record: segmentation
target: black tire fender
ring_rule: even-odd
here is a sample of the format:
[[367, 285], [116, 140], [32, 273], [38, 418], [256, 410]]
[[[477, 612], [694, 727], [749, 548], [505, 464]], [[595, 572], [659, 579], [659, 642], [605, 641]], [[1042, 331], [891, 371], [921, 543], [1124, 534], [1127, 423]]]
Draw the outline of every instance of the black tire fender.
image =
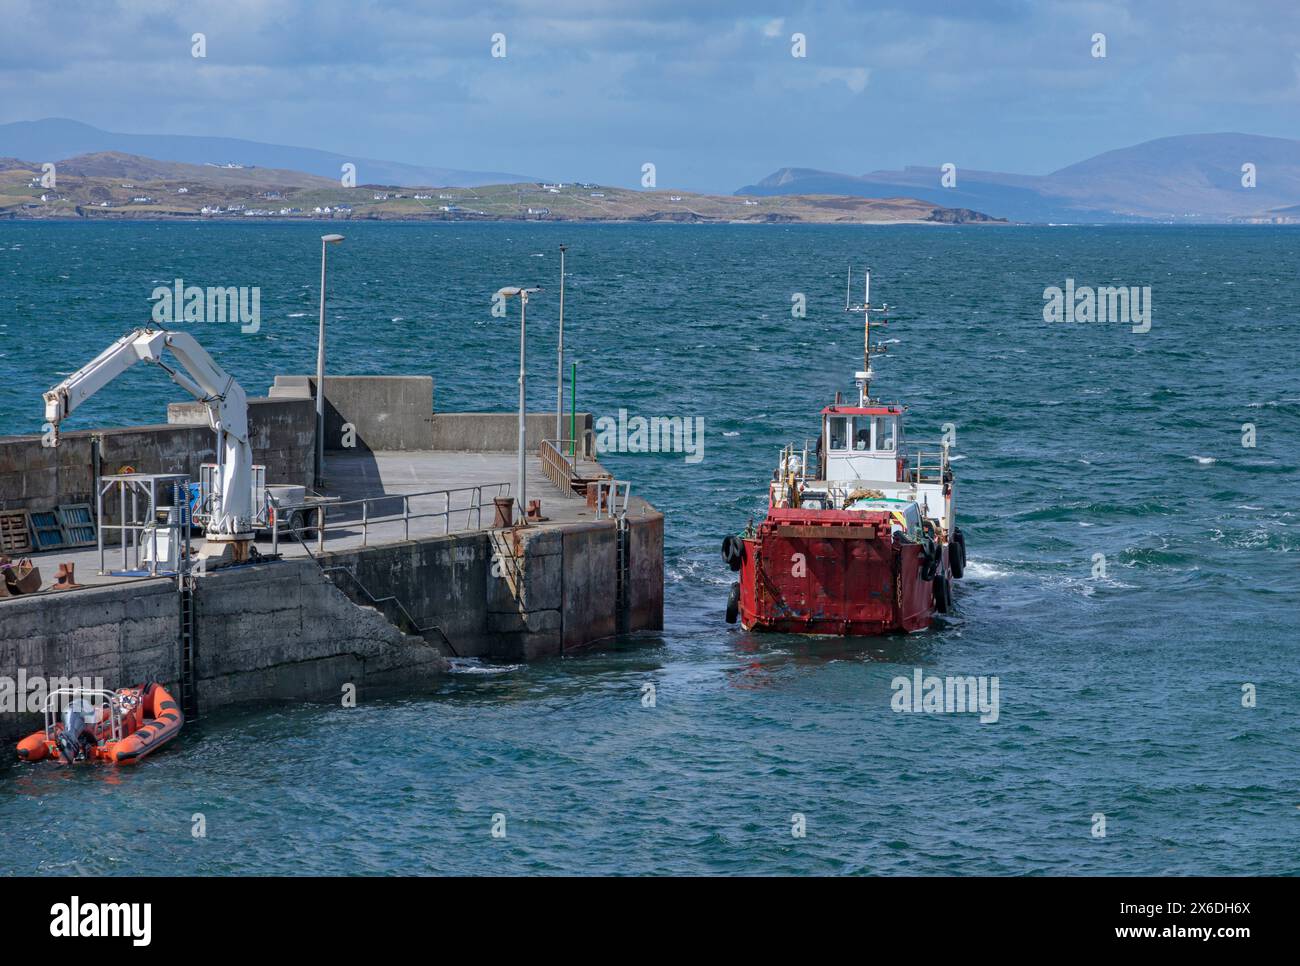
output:
[[739, 609], [740, 587], [739, 582], [733, 582], [730, 588], [726, 610], [726, 623], [733, 624], [737, 622], [739, 614]]
[[963, 532], [958, 528], [953, 533], [949, 543], [949, 568], [953, 577], [959, 579], [963, 578], [966, 562], [966, 552]]
[[931, 581], [935, 579], [941, 558], [941, 549], [932, 538], [927, 537], [924, 541], [920, 575], [923, 580]]
[[945, 614], [949, 613], [952, 608], [951, 584], [947, 576], [940, 572], [934, 576], [933, 589], [935, 609], [940, 613]]
[[740, 570], [745, 557], [745, 546], [742, 538], [735, 535], [729, 535], [722, 541], [722, 555], [732, 571], [736, 572]]

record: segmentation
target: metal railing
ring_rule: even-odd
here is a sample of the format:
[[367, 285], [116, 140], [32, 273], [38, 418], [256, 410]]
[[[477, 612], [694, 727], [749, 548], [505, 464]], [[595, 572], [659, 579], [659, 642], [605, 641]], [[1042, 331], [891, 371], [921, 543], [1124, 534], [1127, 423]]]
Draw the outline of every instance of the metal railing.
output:
[[[918, 448], [913, 451], [913, 459], [911, 467], [914, 481], [920, 483], [942, 483], [949, 468], [949, 453], [948, 446], [941, 442], [926, 441], [918, 444]], [[937, 447], [936, 449], [921, 449], [920, 446]]]
[[918, 483], [942, 483], [947, 463], [941, 452], [917, 451], [913, 465], [914, 481]]
[[630, 482], [610, 479], [596, 479], [588, 482], [588, 487], [595, 487], [595, 519], [620, 518], [625, 515], [630, 497]]
[[578, 477], [577, 466], [577, 455], [568, 455], [576, 451], [572, 440], [543, 440], [539, 447], [539, 456], [545, 476], [567, 497], [575, 496], [574, 483]]
[[[100, 689], [78, 688], [61, 688], [48, 693], [43, 708], [45, 733], [50, 740], [54, 738], [61, 711], [70, 706], [71, 702], [78, 700], [88, 700], [93, 708], [108, 706], [110, 716], [107, 736], [114, 741], [121, 741], [123, 737], [122, 710], [122, 698], [117, 692]], [[96, 739], [102, 740], [101, 729], [96, 728]]]
[[441, 626], [434, 624], [423, 626], [418, 623], [400, 599], [393, 595], [380, 598], [375, 597], [354, 572], [346, 567], [341, 566], [325, 567], [321, 566], [321, 572], [333, 582], [331, 574], [341, 573], [349, 577], [371, 607], [381, 612], [387, 611], [385, 605], [391, 604], [397, 611], [400, 621], [385, 613], [385, 618], [405, 634], [422, 636], [430, 631], [437, 631], [454, 657], [460, 656], [456, 649]]
[[[494, 509], [491, 498], [510, 495], [511, 483], [497, 483], [405, 494], [390, 494], [332, 503], [308, 503], [277, 506], [276, 519], [291, 519], [295, 512], [301, 511], [305, 519], [314, 519], [313, 523], [304, 523], [303, 529], [315, 532], [318, 553], [324, 551], [327, 532], [355, 532], [359, 525], [362, 546], [368, 546], [371, 529], [402, 523], [402, 540], [411, 540], [411, 521], [442, 518], [442, 535], [452, 533], [452, 516], [465, 513], [465, 525], [456, 531], [483, 530], [484, 493], [489, 493], [486, 503], [489, 510]], [[442, 509], [412, 511], [412, 500], [435, 499], [442, 497]], [[378, 512], [381, 505], [398, 502], [402, 505], [400, 512]], [[455, 494], [470, 494], [466, 506], [452, 506]], [[327, 508], [330, 516], [342, 511], [345, 517], [327, 522]]]
[[588, 429], [580, 440], [567, 439], [543, 440], [539, 447], [539, 456], [544, 472], [550, 481], [567, 496], [578, 495], [575, 486], [587, 482], [579, 470], [581, 462], [594, 460], [594, 434]]

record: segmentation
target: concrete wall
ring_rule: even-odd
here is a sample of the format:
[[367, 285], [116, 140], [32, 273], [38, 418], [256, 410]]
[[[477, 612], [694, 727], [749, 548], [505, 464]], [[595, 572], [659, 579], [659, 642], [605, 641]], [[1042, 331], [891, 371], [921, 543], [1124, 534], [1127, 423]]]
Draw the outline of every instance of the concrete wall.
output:
[[629, 565], [628, 630], [662, 630], [664, 606], [664, 516], [640, 498], [633, 498], [627, 517], [629, 528]]
[[[100, 464], [104, 475], [129, 465], [139, 472], [185, 472], [197, 481], [200, 463], [215, 461], [215, 434], [208, 428], [204, 408], [195, 402], [169, 406], [169, 424], [62, 433], [58, 447], [44, 447], [39, 436], [0, 436], [0, 509], [49, 510], [62, 503], [95, 503], [92, 438], [100, 439]], [[314, 409], [310, 400], [254, 399], [250, 402], [250, 425], [255, 461], [267, 465], [269, 482], [307, 482], [313, 481]]]
[[[325, 577], [313, 561], [302, 559], [217, 571], [199, 578], [196, 598], [198, 691], [201, 712], [241, 702], [271, 699], [335, 699], [344, 684], [355, 684], [361, 700], [368, 689], [427, 681], [446, 670], [446, 660], [422, 638], [402, 633], [375, 609], [357, 606]], [[109, 689], [154, 680], [174, 689], [179, 676], [179, 604], [173, 580], [157, 579], [0, 601], [0, 677], [16, 681], [22, 668], [27, 676], [101, 678]], [[40, 714], [0, 713], [0, 743], [6, 744], [43, 726]]]
[[[615, 635], [618, 631], [616, 590], [617, 530], [612, 520], [587, 523], [453, 535], [329, 553], [320, 558], [337, 586], [360, 604], [375, 598], [395, 598], [375, 605], [396, 624], [404, 627], [407, 616], [428, 641], [458, 656], [513, 660], [530, 660], [560, 655]], [[663, 516], [635, 497], [629, 513], [629, 581], [627, 631], [657, 630], [663, 627]]]
[[[402, 542], [374, 547], [328, 552], [319, 558], [337, 587], [355, 601], [368, 603], [367, 593], [374, 598], [394, 597], [431, 644], [444, 645], [450, 641], [450, 651], [459, 656], [487, 655], [493, 652], [484, 578], [490, 569], [489, 535], [484, 532]], [[403, 614], [395, 603], [383, 602], [376, 605], [393, 623], [401, 624]], [[333, 569], [341, 568], [351, 573], [355, 580]]]
[[447, 669], [441, 653], [420, 637], [403, 634], [375, 609], [356, 606], [308, 560], [297, 559], [211, 573], [200, 580], [196, 611], [199, 626], [197, 653], [200, 710], [253, 700], [278, 699], [339, 699], [344, 684], [355, 684], [359, 701], [366, 697], [366, 688], [426, 682]]
[[[325, 554], [321, 566], [309, 559], [293, 559], [214, 571], [199, 578], [196, 602], [200, 711], [250, 700], [336, 698], [346, 682], [364, 689], [421, 683], [446, 669], [444, 654], [524, 661], [560, 655], [594, 644], [617, 633], [616, 590], [617, 528], [612, 520], [587, 523], [445, 536]], [[156, 579], [0, 600], [0, 678], [67, 676], [102, 677], [109, 688], [151, 680], [174, 686], [179, 673], [179, 605], [173, 580]], [[662, 516], [635, 498], [629, 513], [629, 631], [661, 629], [663, 621]], [[0, 743], [38, 729], [39, 716], [0, 713]], [[404, 610], [416, 624], [403, 630]]]
[[585, 525], [565, 528], [563, 534], [563, 586], [564, 602], [563, 645], [565, 650], [577, 648], [596, 640], [613, 636], [617, 631], [617, 533], [614, 521], [608, 520]]
[[[27, 676], [101, 678], [108, 689], [147, 681], [174, 683], [178, 673], [177, 628], [180, 610], [173, 580], [154, 579], [109, 587], [89, 588], [71, 593], [47, 594], [0, 601], [0, 677], [17, 681], [21, 667]], [[0, 754], [12, 753], [11, 742], [43, 726], [41, 714], [16, 714], [6, 710], [0, 713]]]
[[104, 473], [115, 473], [123, 466], [131, 466], [141, 472], [196, 472], [199, 462], [214, 459], [214, 433], [197, 427], [145, 426], [131, 428], [63, 433], [58, 447], [43, 447], [40, 436], [0, 437], [0, 509], [50, 510], [60, 503], [95, 503], [92, 437], [99, 437], [101, 466]]
[[[249, 398], [250, 441], [253, 448], [255, 462], [266, 466], [268, 483], [314, 484], [315, 409], [312, 400], [292, 398]], [[208, 435], [210, 452], [215, 445], [215, 437], [207, 427], [206, 407], [197, 402], [171, 403], [168, 408], [168, 423], [172, 425], [195, 425], [204, 427]]]
[[[612, 520], [554, 528], [532, 528], [447, 536], [326, 554], [321, 559], [326, 568], [346, 568], [357, 580], [335, 571], [330, 578], [357, 603], [390, 596], [402, 604], [383, 600], [376, 605], [399, 625], [407, 614], [428, 640], [457, 656], [526, 661], [556, 655], [616, 634], [615, 592], [616, 530]], [[629, 630], [662, 626], [662, 608], [656, 618], [632, 625]], [[662, 558], [657, 570], [660, 600], [662, 596]]]
[[[432, 423], [432, 449], [468, 452], [512, 452], [518, 449], [518, 413], [434, 413]], [[526, 417], [526, 439], [529, 452], [535, 454], [542, 440], [555, 438], [555, 414], [551, 413], [529, 413]], [[578, 436], [581, 441], [592, 426], [592, 415], [588, 413], [577, 413]], [[569, 416], [564, 414], [565, 433], [568, 434]]]
[[564, 535], [558, 528], [492, 531], [489, 535], [493, 556], [492, 567], [485, 576], [489, 628], [494, 633], [495, 656], [510, 660], [529, 660], [562, 654], [563, 650], [563, 623], [568, 602], [563, 592]]
[[[331, 450], [344, 448], [344, 424], [351, 424], [351, 439], [357, 449], [376, 451], [430, 450], [430, 425], [433, 409], [433, 378], [428, 376], [367, 376], [327, 375], [325, 381], [325, 447]], [[304, 393], [314, 401], [316, 383], [315, 376], [277, 376], [271, 391], [277, 397], [291, 393]]]
[[[206, 408], [194, 401], [168, 405], [168, 424], [64, 432], [57, 447], [44, 447], [39, 436], [0, 436], [0, 509], [49, 510], [62, 503], [95, 503], [92, 439], [99, 438], [102, 473], [113, 473], [128, 465], [140, 473], [184, 472], [197, 481], [200, 463], [216, 461], [215, 437], [207, 425]], [[357, 445], [367, 449], [430, 449], [475, 452], [512, 452], [517, 447], [517, 417], [510, 413], [448, 413], [417, 415], [426, 402], [432, 406], [432, 380], [426, 377], [331, 377], [326, 384], [338, 383], [344, 408], [327, 417], [327, 439], [340, 440], [343, 417], [351, 409], [358, 428]], [[250, 427], [255, 461], [266, 466], [268, 482], [314, 484], [315, 412], [312, 398], [285, 396], [249, 399]], [[554, 414], [536, 413], [528, 415], [527, 436], [529, 452], [534, 454], [542, 439], [554, 437]], [[402, 405], [382, 403], [368, 416], [356, 400], [377, 387]], [[591, 413], [577, 414], [580, 439], [592, 425]], [[389, 417], [388, 410], [400, 408], [404, 415]]]
[[[517, 449], [518, 426], [516, 413], [435, 413], [433, 403], [434, 383], [429, 376], [330, 376], [326, 378], [325, 436], [327, 449], [343, 449], [343, 424], [352, 424], [356, 448], [374, 451], [443, 450], [474, 452], [508, 452]], [[273, 398], [304, 397], [314, 399], [316, 381], [314, 376], [278, 375], [269, 392]], [[553, 412], [529, 413], [526, 419], [527, 448], [534, 452], [542, 440], [555, 437], [555, 416]], [[592, 414], [578, 413], [576, 419], [579, 439], [592, 427]], [[563, 418], [567, 436], [570, 416], [566, 412]]]

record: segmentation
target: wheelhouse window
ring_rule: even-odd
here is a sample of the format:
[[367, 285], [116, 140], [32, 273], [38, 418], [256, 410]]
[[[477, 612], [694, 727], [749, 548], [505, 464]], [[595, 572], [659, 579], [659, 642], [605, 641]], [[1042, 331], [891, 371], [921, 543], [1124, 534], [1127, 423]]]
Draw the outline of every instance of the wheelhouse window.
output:
[[828, 419], [829, 433], [829, 444], [831, 450], [843, 450], [847, 448], [847, 418], [842, 416], [833, 416]]
[[875, 431], [876, 449], [887, 451], [895, 450], [895, 420], [891, 417], [875, 417]]
[[852, 448], [857, 451], [866, 451], [871, 449], [871, 417], [858, 415], [853, 418], [853, 429]]

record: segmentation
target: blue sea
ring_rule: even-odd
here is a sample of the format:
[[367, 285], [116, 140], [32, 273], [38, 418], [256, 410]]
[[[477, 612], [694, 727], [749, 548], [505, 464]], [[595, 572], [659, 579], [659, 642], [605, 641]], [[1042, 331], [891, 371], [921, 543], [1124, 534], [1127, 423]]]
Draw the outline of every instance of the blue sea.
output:
[[[673, 454], [606, 454], [605, 463], [666, 514], [665, 631], [619, 639], [612, 651], [524, 665], [462, 663], [437, 686], [347, 708], [303, 703], [207, 714], [170, 749], [133, 770], [0, 767], [0, 873], [397, 874], [1292, 874], [1300, 872], [1300, 687], [1297, 441], [1300, 437], [1300, 231], [1279, 227], [887, 227], [353, 223], [330, 253], [329, 360], [334, 373], [431, 373], [438, 410], [512, 410], [516, 388], [518, 321], [491, 317], [491, 293], [504, 284], [546, 286], [529, 304], [530, 405], [553, 408], [559, 244], [567, 244], [566, 342], [578, 367], [578, 408], [595, 413], [704, 418], [704, 460]], [[781, 445], [816, 434], [818, 412], [861, 366], [860, 319], [844, 312], [845, 269], [871, 266], [874, 302], [892, 306], [874, 389], [909, 405], [908, 435], [932, 439], [954, 424], [958, 512], [971, 559], [952, 614], [915, 636], [844, 640], [746, 634], [722, 620], [731, 574], [719, 556], [720, 539], [764, 512], [766, 483]], [[189, 327], [254, 396], [281, 374], [314, 367], [321, 225], [0, 223], [0, 433], [39, 430], [41, 393], [150, 315], [153, 288], [185, 284], [260, 287], [261, 329], [206, 322]], [[1151, 286], [1151, 330], [1114, 322], [1045, 323], [1044, 290], [1074, 285]], [[924, 675], [998, 678], [999, 716], [894, 711], [894, 678]], [[179, 391], [158, 371], [139, 367], [79, 411], [68, 428], [159, 422]], [[790, 312], [802, 292], [807, 316]]]

